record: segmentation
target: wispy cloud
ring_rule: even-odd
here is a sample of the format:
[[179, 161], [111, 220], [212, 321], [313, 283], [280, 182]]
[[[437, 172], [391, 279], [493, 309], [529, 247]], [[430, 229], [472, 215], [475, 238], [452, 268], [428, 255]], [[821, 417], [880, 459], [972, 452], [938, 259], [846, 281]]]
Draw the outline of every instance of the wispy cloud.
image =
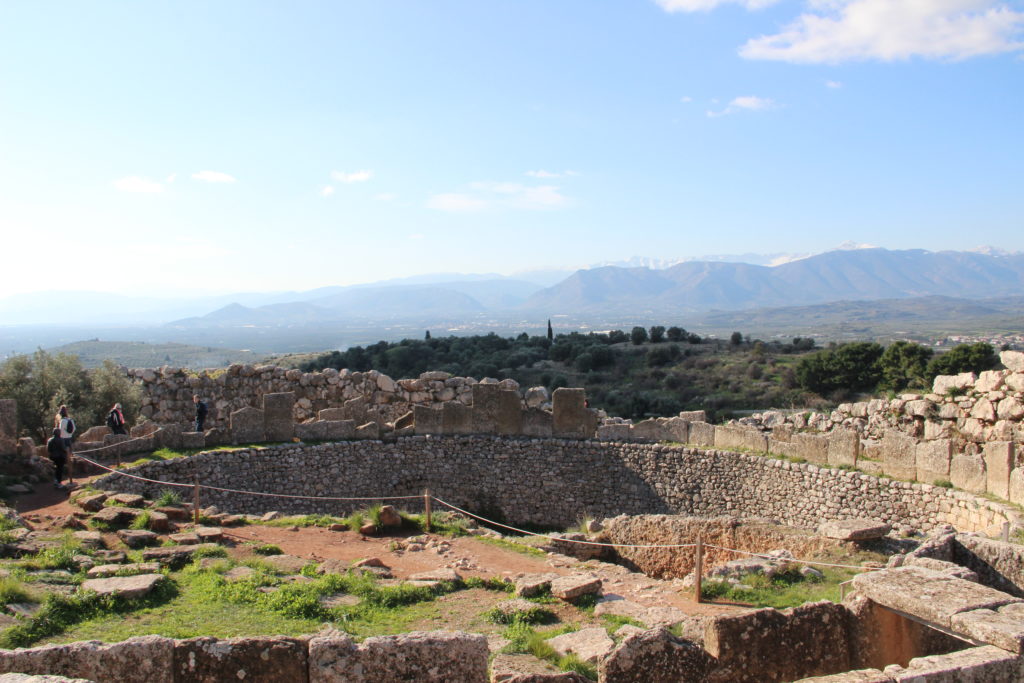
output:
[[233, 183], [237, 181], [236, 178], [226, 173], [208, 170], [204, 170], [192, 174], [192, 179], [213, 183]]
[[693, 100], [693, 98], [689, 96], [684, 96], [680, 97], [680, 102], [685, 103], [691, 103]]
[[449, 193], [433, 195], [427, 202], [428, 208], [452, 212], [473, 212], [494, 209], [547, 210], [563, 208], [571, 204], [570, 198], [562, 194], [559, 188], [553, 185], [532, 186], [513, 182], [502, 182], [482, 181], [469, 184], [469, 192]]
[[323, 197], [329, 197], [335, 193], [335, 187], [328, 185], [323, 187], [320, 191], [320, 195]]
[[1015, 11], [999, 0], [816, 0], [811, 3], [812, 11], [801, 15], [778, 33], [752, 39], [740, 48], [740, 55], [749, 59], [774, 60], [798, 63], [833, 63], [870, 60], [886, 61], [905, 60], [914, 57], [955, 61], [980, 56], [1024, 50], [1024, 12]]
[[736, 97], [723, 109], [718, 111], [708, 110], [707, 116], [713, 118], [724, 116], [744, 111], [757, 111], [770, 109], [777, 106], [773, 99], [749, 95]]
[[833, 89], [837, 89], [842, 88], [842, 83], [838, 81], [828, 80], [825, 84], [827, 88]]
[[163, 192], [164, 188], [161, 183], [145, 178], [137, 176], [129, 176], [113, 181], [113, 185], [118, 191], [136, 193], [158, 193]]
[[177, 174], [178, 173], [172, 173], [168, 175], [166, 179], [166, 183], [170, 184], [174, 182], [176, 180]]
[[525, 176], [541, 179], [549, 179], [578, 176], [578, 172], [572, 170], [556, 171], [551, 171], [540, 169], [538, 170], [530, 170], [525, 172]]
[[331, 178], [338, 182], [348, 184], [369, 181], [373, 176], [372, 170], [360, 170], [352, 172], [344, 172], [335, 170], [331, 172]]
[[671, 13], [682, 12], [710, 11], [721, 5], [730, 4], [737, 4], [750, 9], [759, 9], [774, 4], [779, 0], [655, 0], [656, 3], [666, 11]]
[[398, 194], [385, 192], [386, 193], [379, 193], [373, 196], [374, 201], [381, 201], [388, 202], [393, 201], [398, 198]]

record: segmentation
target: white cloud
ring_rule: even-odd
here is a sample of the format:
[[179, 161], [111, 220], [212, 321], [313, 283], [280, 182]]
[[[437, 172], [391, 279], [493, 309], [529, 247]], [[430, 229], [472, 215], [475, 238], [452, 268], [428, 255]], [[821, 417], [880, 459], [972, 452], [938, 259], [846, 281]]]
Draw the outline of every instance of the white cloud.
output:
[[480, 211], [490, 209], [547, 210], [562, 208], [569, 205], [572, 201], [560, 192], [557, 186], [549, 185], [531, 186], [513, 182], [486, 182], [472, 182], [469, 187], [472, 192], [439, 194], [432, 196], [426, 205], [430, 208], [454, 212]]
[[373, 196], [374, 201], [393, 201], [397, 199], [398, 195], [394, 193], [379, 193]]
[[488, 207], [487, 201], [464, 194], [458, 193], [445, 193], [434, 195], [430, 198], [427, 203], [428, 208], [449, 212], [454, 212], [459, 213], [480, 211]]
[[841, 88], [843, 84], [838, 81], [828, 80], [825, 84], [827, 88], [833, 89], [837, 89]]
[[654, 0], [660, 7], [669, 13], [682, 12], [710, 11], [721, 5], [728, 4], [737, 4], [752, 10], [770, 6], [779, 0]]
[[331, 176], [335, 181], [347, 184], [361, 182], [365, 182], [371, 179], [373, 175], [372, 170], [358, 170], [360, 171], [350, 172], [332, 171]]
[[541, 169], [539, 170], [533, 170], [525, 172], [525, 175], [531, 177], [544, 179], [547, 178], [557, 178], [562, 176], [562, 174], [557, 172], [552, 172]]
[[413, 233], [408, 236], [408, 239], [413, 240], [421, 240], [425, 238], [425, 235], [421, 233]]
[[707, 110], [707, 116], [712, 118], [724, 116], [736, 113], [742, 111], [759, 111], [774, 108], [776, 105], [772, 99], [750, 95], [748, 96], [740, 96], [733, 99], [723, 110], [717, 111]]
[[684, 96], [680, 98], [680, 102], [685, 103], [691, 103], [693, 100], [693, 98], [689, 96]]
[[192, 179], [213, 183], [232, 183], [236, 182], [236, 178], [226, 173], [208, 170], [204, 170], [192, 174]]
[[329, 197], [335, 193], [335, 187], [328, 185], [323, 187], [320, 191], [321, 196], [325, 197]]
[[803, 14], [776, 34], [750, 39], [739, 51], [744, 58], [806, 63], [835, 63], [853, 60], [895, 61], [918, 57], [928, 59], [961, 60], [978, 56], [1024, 50], [1024, 12], [1015, 11], [998, 0], [817, 0], [811, 3], [812, 12]]
[[166, 181], [168, 184], [173, 183], [176, 179], [177, 174], [176, 173], [172, 173], [167, 176]]
[[164, 188], [161, 183], [137, 176], [129, 176], [117, 180], [112, 183], [117, 190], [124, 192], [141, 193], [158, 193], [162, 192]]

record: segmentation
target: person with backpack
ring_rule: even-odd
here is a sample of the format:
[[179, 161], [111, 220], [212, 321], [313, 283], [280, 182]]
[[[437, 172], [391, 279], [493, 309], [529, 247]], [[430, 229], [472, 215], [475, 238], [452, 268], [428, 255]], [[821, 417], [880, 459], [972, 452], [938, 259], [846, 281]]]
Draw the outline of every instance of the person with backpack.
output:
[[[66, 454], [66, 458], [73, 459], [73, 442], [76, 436], [76, 426], [74, 420], [70, 416], [66, 405], [61, 405], [57, 415], [57, 425], [55, 428], [55, 432], [59, 430], [59, 435], [64, 447]], [[73, 479], [69, 476], [69, 483], [73, 483]]]
[[208, 413], [208, 408], [205, 402], [203, 402], [198, 394], [194, 394], [193, 399], [196, 411], [195, 414], [195, 427], [194, 431], [199, 432], [204, 432], [204, 423]]
[[46, 444], [48, 456], [54, 464], [55, 468], [54, 489], [63, 489], [67, 488], [62, 484], [64, 469], [67, 461], [68, 453], [64, 444], [64, 440], [61, 436], [61, 429], [56, 426]]
[[110, 428], [113, 434], [122, 435], [126, 435], [125, 421], [120, 403], [115, 403], [113, 407], [106, 417], [106, 426]]

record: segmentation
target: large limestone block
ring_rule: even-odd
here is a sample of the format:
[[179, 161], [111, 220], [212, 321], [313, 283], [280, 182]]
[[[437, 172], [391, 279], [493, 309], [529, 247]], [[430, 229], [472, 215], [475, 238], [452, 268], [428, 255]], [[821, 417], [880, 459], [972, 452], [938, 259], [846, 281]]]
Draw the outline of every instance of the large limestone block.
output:
[[595, 435], [598, 421], [596, 413], [586, 406], [585, 390], [577, 388], [558, 388], [553, 393], [552, 402], [553, 422], [552, 435], [557, 438], [588, 439]]
[[691, 642], [674, 636], [667, 629], [656, 629], [626, 637], [599, 665], [599, 680], [620, 683], [678, 683], [682, 681], [705, 681], [715, 668], [715, 662], [705, 650]]
[[1009, 441], [986, 443], [983, 447], [983, 456], [985, 464], [987, 492], [1004, 499], [1009, 499], [1009, 483], [1010, 473], [1015, 465], [1014, 443]]
[[522, 414], [521, 401], [517, 391], [502, 388], [496, 384], [478, 384], [473, 386], [473, 405], [472, 409], [473, 431], [480, 434], [514, 435], [522, 433]]
[[405, 681], [416, 681], [420, 683], [450, 683], [456, 681], [471, 683], [487, 681], [488, 658], [489, 654], [486, 636], [459, 632], [435, 631], [431, 632], [413, 632], [390, 636], [369, 637], [357, 646], [348, 636], [312, 638], [309, 642], [309, 683], [399, 683]]
[[1011, 471], [1009, 482], [1008, 500], [1013, 503], [1019, 505], [1024, 505], [1024, 469], [1018, 467]]
[[768, 452], [767, 436], [753, 428], [719, 425], [714, 427], [714, 448], [728, 450], [747, 450], [757, 452]]
[[951, 620], [952, 630], [974, 640], [986, 643], [1019, 654], [1024, 653], [1024, 604], [1012, 604], [1001, 607], [997, 610], [983, 609], [960, 613], [953, 616]]
[[950, 474], [950, 465], [952, 457], [952, 443], [950, 439], [938, 439], [930, 441], [923, 441], [915, 445], [915, 455], [916, 473], [915, 477], [918, 481], [926, 483], [934, 483], [941, 480], [948, 481]]
[[624, 423], [619, 424], [605, 424], [598, 427], [596, 435], [596, 440], [603, 441], [624, 442], [630, 440], [632, 425]]
[[1007, 375], [1004, 379], [1006, 388], [1012, 391], [1024, 391], [1024, 372], [1015, 372]]
[[917, 476], [915, 439], [894, 430], [890, 430], [885, 433], [881, 446], [881, 451], [883, 472], [888, 476], [893, 478], [911, 480]]
[[690, 423], [689, 434], [689, 443], [701, 447], [714, 447], [715, 429], [714, 425], [701, 421], [696, 421]]
[[435, 408], [421, 405], [414, 405], [413, 409], [415, 434], [420, 435], [434, 434], [435, 435], [443, 433], [443, 413], [440, 407]]
[[828, 435], [828, 453], [827, 460], [830, 467], [837, 467], [843, 465], [855, 466], [860, 454], [860, 438], [857, 431], [850, 429], [838, 429]]
[[966, 389], [974, 386], [978, 376], [969, 372], [951, 376], [947, 375], [940, 375], [935, 378], [933, 382], [933, 393], [939, 395], [946, 395], [952, 390]]
[[550, 412], [537, 408], [529, 408], [522, 413], [522, 435], [543, 438], [548, 438], [552, 436], [553, 430], [553, 417]]
[[688, 443], [689, 437], [689, 430], [690, 422], [680, 417], [674, 417], [665, 419], [666, 438], [670, 441], [682, 444]]
[[97, 641], [84, 641], [26, 649], [0, 650], [0, 673], [15, 672], [39, 675], [51, 675], [78, 678], [104, 683], [115, 681], [122, 683], [171, 683], [175, 681], [172, 664], [174, 641], [160, 636], [150, 635], [141, 637], [135, 637], [118, 643], [104, 644]]
[[338, 420], [321, 420], [323, 426], [325, 440], [335, 441], [352, 439], [355, 435], [356, 425], [354, 421], [340, 419]]
[[548, 639], [547, 643], [561, 656], [575, 654], [582, 660], [593, 663], [600, 661], [615, 647], [615, 643], [603, 627], [591, 627], [568, 633]]
[[635, 423], [631, 432], [631, 440], [651, 442], [657, 442], [667, 440], [667, 430], [662, 419], [656, 418], [652, 418]]
[[895, 664], [885, 667], [884, 671], [894, 683], [1006, 683], [1019, 681], [1024, 674], [1019, 657], [1012, 653], [993, 646], [984, 646], [961, 650], [947, 654], [913, 658], [905, 668]]
[[985, 393], [998, 390], [1002, 388], [1006, 374], [1005, 371], [999, 371], [992, 370], [981, 372], [975, 384], [975, 390], [981, 393]]
[[1024, 372], [1024, 352], [1009, 350], [1000, 352], [1000, 360], [1007, 369], [1013, 372]]
[[111, 595], [129, 599], [141, 597], [148, 594], [160, 583], [166, 578], [161, 574], [141, 574], [141, 575], [95, 579], [88, 579], [80, 585], [83, 590], [96, 592], [100, 595]]
[[952, 458], [950, 470], [950, 480], [955, 487], [974, 493], [985, 493], [987, 489], [987, 475], [985, 467], [985, 461], [982, 456], [966, 455], [957, 455]]
[[801, 680], [796, 683], [893, 683], [893, 678], [877, 669], [860, 669], [843, 673], [799, 679]]
[[457, 401], [449, 401], [443, 404], [442, 413], [442, 430], [445, 435], [464, 435], [473, 433], [472, 410], [469, 406]]
[[883, 538], [891, 529], [890, 525], [872, 520], [858, 519], [851, 520], [840, 520], [828, 521], [821, 524], [818, 529], [819, 534], [828, 538], [846, 541], [862, 541]]
[[318, 419], [323, 421], [342, 420], [346, 419], [344, 408], [338, 407], [331, 408], [326, 408], [319, 411], [317, 415]]
[[326, 440], [326, 423], [319, 421], [313, 421], [311, 422], [300, 423], [294, 425], [294, 437], [304, 441], [321, 441]]
[[229, 420], [229, 428], [233, 444], [258, 443], [264, 441], [264, 415], [262, 410], [252, 407], [246, 407], [230, 413]]
[[1015, 397], [1006, 397], [999, 401], [996, 408], [996, 412], [998, 419], [1016, 421], [1024, 417], [1024, 403], [1019, 399]]
[[264, 436], [267, 441], [276, 442], [291, 441], [294, 436], [295, 424], [293, 414], [295, 403], [295, 392], [280, 392], [265, 394], [263, 398], [264, 428]]
[[979, 584], [916, 566], [907, 566], [898, 568], [859, 574], [853, 578], [853, 586], [862, 595], [874, 602], [890, 609], [902, 612], [949, 629], [953, 615], [979, 609], [993, 609], [1023, 601], [1007, 594]]
[[248, 637], [224, 639], [201, 637], [176, 641], [174, 646], [173, 665], [175, 680], [199, 683], [219, 683], [224, 681], [293, 681], [300, 683], [308, 682], [306, 642], [301, 639], [278, 636]]

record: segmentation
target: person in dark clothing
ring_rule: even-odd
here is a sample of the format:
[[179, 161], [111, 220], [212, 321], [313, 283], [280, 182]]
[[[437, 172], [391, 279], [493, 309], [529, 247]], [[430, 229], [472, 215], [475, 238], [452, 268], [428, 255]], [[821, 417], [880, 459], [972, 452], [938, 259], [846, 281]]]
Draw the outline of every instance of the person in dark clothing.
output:
[[195, 417], [195, 427], [194, 431], [199, 432], [204, 432], [204, 424], [208, 411], [206, 403], [201, 400], [199, 395], [197, 394], [192, 397], [196, 408]]
[[48, 456], [53, 461], [55, 468], [54, 488], [59, 489], [67, 488], [62, 483], [64, 472], [64, 468], [67, 462], [68, 452], [61, 434], [61, 430], [59, 427], [54, 429], [51, 437], [46, 444]]
[[115, 403], [112, 409], [108, 414], [106, 422], [107, 426], [111, 429], [114, 434], [126, 435], [125, 421], [120, 403]]

